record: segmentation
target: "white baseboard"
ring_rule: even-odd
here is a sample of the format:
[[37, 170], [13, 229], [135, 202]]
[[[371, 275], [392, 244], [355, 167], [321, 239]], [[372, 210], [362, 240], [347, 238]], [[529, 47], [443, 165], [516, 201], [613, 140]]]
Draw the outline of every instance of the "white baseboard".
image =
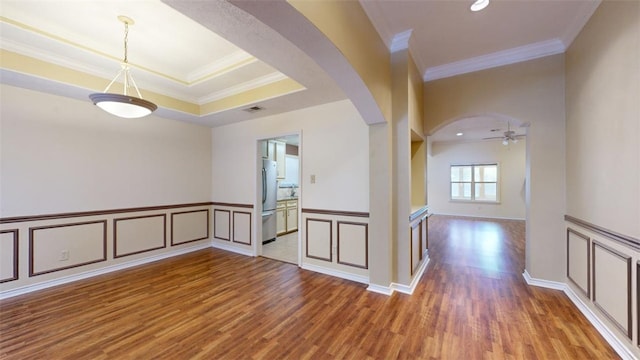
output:
[[426, 260], [421, 264], [412, 280], [411, 284], [407, 285], [396, 283], [392, 283], [387, 287], [379, 285], [373, 284], [369, 284], [368, 291], [370, 291], [390, 296], [395, 291], [411, 295], [414, 291], [419, 281], [423, 275], [430, 261], [429, 257], [427, 256]]
[[304, 264], [300, 267], [303, 269], [341, 278], [365, 284], [369, 284], [369, 277], [365, 276], [357, 275], [341, 271], [320, 266], [311, 264]]
[[541, 279], [536, 279], [531, 277], [527, 270], [523, 271], [523, 276], [527, 284], [540, 287], [558, 290], [564, 291], [566, 287], [566, 283], [545, 280]]
[[0, 292], [0, 300], [52, 287], [112, 272], [164, 259], [211, 247], [209, 243], [178, 249], [177, 250], [139, 259], [109, 266], [72, 275], [62, 277], [38, 283]]
[[385, 286], [373, 284], [369, 284], [369, 285], [366, 290], [373, 292], [389, 296], [393, 294], [394, 290], [391, 286]]
[[559, 290], [563, 291], [588, 320], [605, 339], [622, 359], [634, 360], [638, 358], [630, 350], [623, 341], [620, 340], [597, 315], [584, 302], [574, 291], [571, 287], [564, 283], [532, 278], [526, 269], [523, 274], [524, 279], [529, 285]]
[[219, 249], [228, 251], [236, 253], [243, 255], [254, 257], [255, 256], [253, 250], [254, 249], [247, 249], [238, 247], [225, 243], [215, 241], [213, 242], [212, 243], [212, 247]]
[[401, 284], [392, 283], [392, 288], [396, 291], [406, 294], [411, 295], [414, 291], [420, 279], [423, 275], [430, 261], [428, 256], [425, 261], [421, 264], [417, 271], [415, 276], [414, 276], [412, 281], [409, 286]]

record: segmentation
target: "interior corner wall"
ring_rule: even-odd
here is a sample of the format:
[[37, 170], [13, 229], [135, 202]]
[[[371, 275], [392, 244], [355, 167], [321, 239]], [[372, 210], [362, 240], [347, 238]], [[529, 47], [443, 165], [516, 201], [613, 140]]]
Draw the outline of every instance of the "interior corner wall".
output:
[[[516, 219], [525, 220], [525, 184], [526, 140], [523, 139], [517, 143], [506, 146], [500, 141], [452, 142], [437, 142], [432, 144], [432, 155], [429, 162], [429, 208], [431, 213], [440, 214], [492, 218]], [[499, 204], [490, 203], [450, 202], [450, 164], [482, 164], [499, 163]]]
[[566, 54], [567, 150], [567, 214], [580, 219], [628, 236], [640, 238], [640, 36], [640, 1], [603, 1], [571, 46]]
[[421, 137], [425, 137], [423, 120], [424, 116], [424, 104], [423, 97], [424, 99], [423, 81], [420, 72], [411, 55], [409, 53], [408, 64], [408, 98], [409, 110], [410, 128]]
[[209, 128], [165, 119], [152, 115], [138, 119], [121, 119], [106, 113], [91, 103], [89, 99], [85, 101], [47, 94], [2, 84], [0, 88], [2, 93], [0, 119], [0, 217], [21, 216], [206, 202], [211, 200], [211, 141]]
[[[461, 117], [488, 114], [500, 114], [531, 124], [527, 132], [527, 185], [529, 198], [526, 217], [527, 229], [526, 269], [532, 277], [554, 281], [563, 281], [565, 277], [564, 215], [565, 211], [565, 150], [564, 53], [538, 59], [438, 80], [425, 83], [424, 93], [425, 107], [425, 130], [428, 135], [441, 126]], [[430, 179], [438, 174], [429, 174]]]

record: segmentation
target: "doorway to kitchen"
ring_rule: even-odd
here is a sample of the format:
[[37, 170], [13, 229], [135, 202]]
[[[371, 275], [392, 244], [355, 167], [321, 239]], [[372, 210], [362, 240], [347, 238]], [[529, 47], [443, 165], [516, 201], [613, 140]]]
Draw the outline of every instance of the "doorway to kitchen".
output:
[[261, 210], [262, 220], [262, 240], [259, 245], [261, 248], [259, 253], [264, 257], [298, 265], [299, 261], [299, 235], [298, 231], [299, 223], [300, 193], [300, 135], [289, 135], [260, 141], [260, 149], [262, 159], [260, 173], [262, 196], [262, 206]]

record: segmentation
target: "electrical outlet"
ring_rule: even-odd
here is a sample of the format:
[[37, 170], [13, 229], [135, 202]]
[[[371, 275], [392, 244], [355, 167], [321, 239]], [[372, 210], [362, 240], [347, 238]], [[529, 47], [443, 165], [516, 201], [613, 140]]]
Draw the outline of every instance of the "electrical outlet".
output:
[[69, 260], [69, 250], [62, 250], [60, 254], [60, 256], [59, 260], [61, 261], [65, 261]]
[[310, 176], [310, 180], [311, 184], [314, 184], [316, 181], [316, 174], [315, 176], [314, 174]]

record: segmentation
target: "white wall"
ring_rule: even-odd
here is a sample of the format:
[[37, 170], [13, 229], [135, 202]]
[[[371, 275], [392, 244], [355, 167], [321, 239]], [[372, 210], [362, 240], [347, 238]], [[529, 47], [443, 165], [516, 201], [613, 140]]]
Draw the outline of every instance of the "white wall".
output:
[[[212, 132], [213, 181], [212, 198], [215, 202], [254, 204], [256, 197], [256, 170], [257, 140], [301, 132], [301, 143], [300, 164], [302, 171], [300, 182], [303, 208], [367, 212], [369, 208], [368, 151], [368, 128], [350, 101], [345, 100], [286, 113], [214, 128]], [[316, 184], [310, 184], [310, 177], [313, 173], [316, 177]]]
[[[517, 143], [504, 146], [501, 141], [483, 141], [463, 143], [457, 142], [437, 142], [432, 144], [432, 151], [428, 161], [428, 191], [429, 205], [431, 213], [494, 218], [525, 219], [525, 157], [526, 141], [523, 139]], [[451, 164], [473, 164], [476, 163], [499, 163], [500, 204], [451, 202], [449, 199], [450, 185], [449, 169]]]
[[92, 104], [89, 99], [83, 101], [2, 85], [2, 103], [0, 116], [0, 217], [29, 215], [203, 202], [211, 201], [211, 140], [209, 128], [151, 116], [139, 119], [121, 119], [108, 114]]

